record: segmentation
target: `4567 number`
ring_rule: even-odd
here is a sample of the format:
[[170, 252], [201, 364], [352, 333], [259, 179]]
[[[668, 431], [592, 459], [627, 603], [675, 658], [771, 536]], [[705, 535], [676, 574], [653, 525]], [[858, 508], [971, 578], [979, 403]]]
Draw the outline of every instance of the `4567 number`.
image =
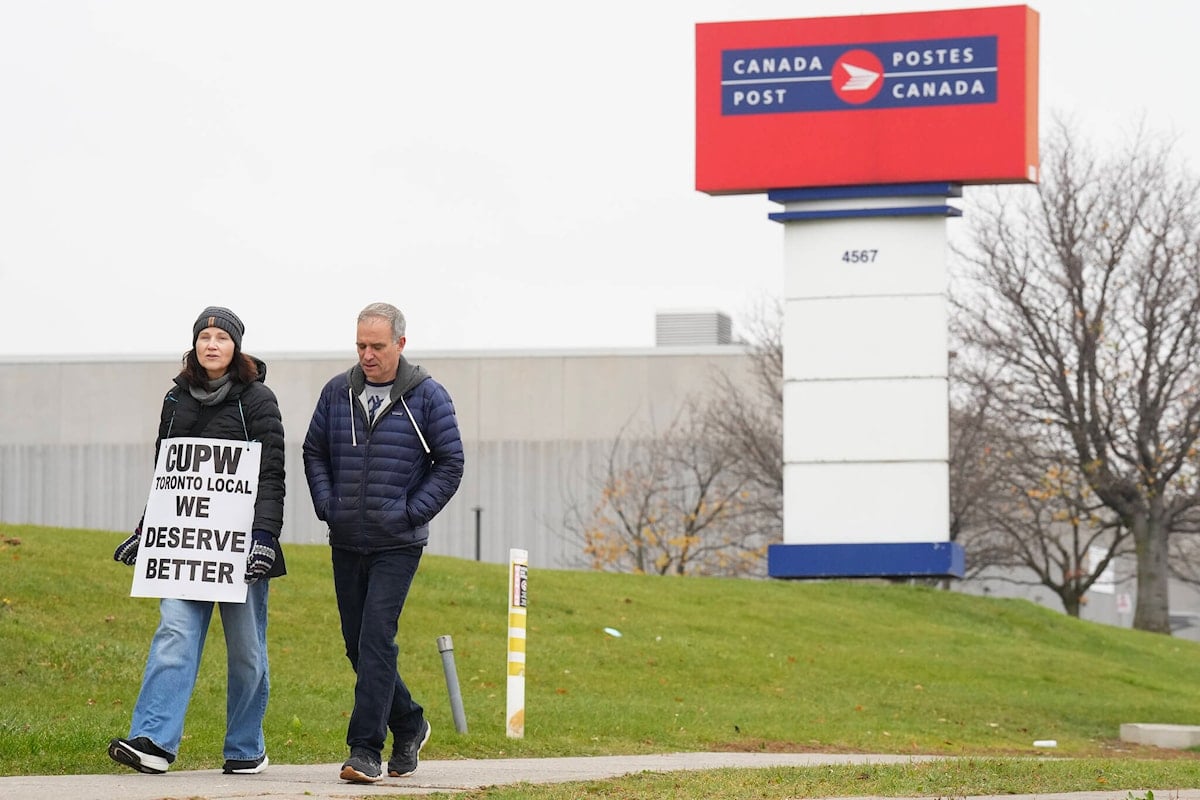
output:
[[876, 260], [878, 253], [878, 249], [854, 249], [844, 251], [841, 258], [842, 261], [848, 263], [870, 263]]

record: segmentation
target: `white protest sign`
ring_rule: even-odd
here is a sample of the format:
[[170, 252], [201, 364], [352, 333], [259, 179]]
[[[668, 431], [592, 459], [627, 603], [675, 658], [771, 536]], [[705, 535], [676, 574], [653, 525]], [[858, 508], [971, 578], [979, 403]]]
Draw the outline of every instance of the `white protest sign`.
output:
[[246, 602], [245, 571], [247, 554], [252, 544], [251, 534], [261, 457], [261, 443], [207, 438], [175, 438], [162, 440], [144, 519], [131, 596], [236, 602]]

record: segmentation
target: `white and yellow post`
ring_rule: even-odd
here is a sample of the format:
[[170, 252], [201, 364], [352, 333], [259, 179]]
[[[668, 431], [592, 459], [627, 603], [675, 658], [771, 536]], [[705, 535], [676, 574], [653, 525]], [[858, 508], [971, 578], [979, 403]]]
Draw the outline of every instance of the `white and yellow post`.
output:
[[525, 725], [525, 684], [528, 552], [521, 549], [509, 549], [508, 621], [507, 676], [506, 730], [508, 738], [523, 738]]

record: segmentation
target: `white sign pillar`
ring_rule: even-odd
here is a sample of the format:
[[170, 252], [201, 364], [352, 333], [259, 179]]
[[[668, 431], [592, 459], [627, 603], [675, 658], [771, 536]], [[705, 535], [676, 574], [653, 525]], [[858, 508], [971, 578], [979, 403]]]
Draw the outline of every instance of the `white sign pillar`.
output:
[[528, 577], [528, 554], [526, 550], [513, 548], [509, 552], [508, 621], [506, 720], [506, 737], [511, 738], [523, 738], [525, 729], [525, 676], [527, 635]]
[[785, 256], [783, 356], [784, 388], [784, 543], [770, 547], [768, 566], [772, 577], [795, 578], [874, 576], [962, 576], [962, 547], [949, 541], [948, 460], [947, 218], [962, 213], [945, 201], [962, 193], [956, 184], [930, 183], [772, 191], [768, 196], [786, 209], [769, 216], [785, 225]]

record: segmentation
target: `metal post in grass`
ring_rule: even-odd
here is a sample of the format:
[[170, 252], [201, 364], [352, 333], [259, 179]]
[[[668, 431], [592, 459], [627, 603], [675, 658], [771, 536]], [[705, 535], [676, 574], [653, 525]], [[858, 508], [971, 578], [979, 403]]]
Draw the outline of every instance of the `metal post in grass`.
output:
[[452, 637], [448, 634], [437, 638], [438, 649], [442, 657], [443, 667], [455, 727], [457, 732], [461, 734], [467, 733], [467, 725], [454, 657]]
[[509, 557], [507, 679], [506, 732], [508, 738], [523, 738], [525, 725], [525, 675], [526, 653], [527, 591], [528, 552], [524, 549], [510, 549]]
[[475, 561], [481, 561], [481, 515], [483, 508], [476, 505], [473, 509], [474, 513], [475, 533]]

